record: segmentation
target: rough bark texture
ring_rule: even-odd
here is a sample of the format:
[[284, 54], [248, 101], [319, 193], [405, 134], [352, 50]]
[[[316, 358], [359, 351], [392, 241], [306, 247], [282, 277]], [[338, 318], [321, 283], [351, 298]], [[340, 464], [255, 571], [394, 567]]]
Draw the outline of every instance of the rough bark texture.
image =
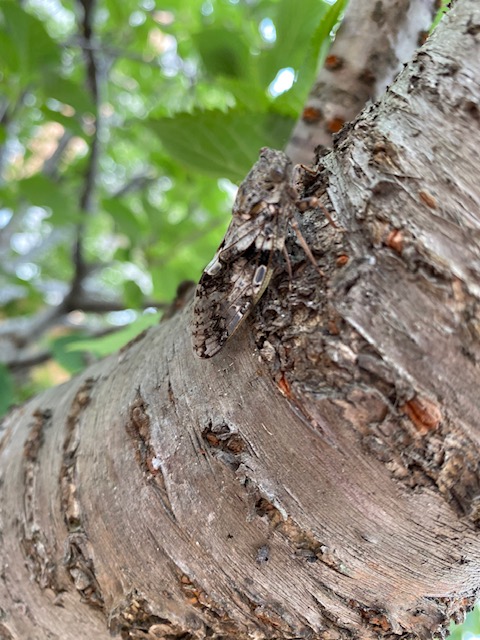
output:
[[334, 42], [313, 86], [302, 114], [294, 130], [286, 150], [288, 155], [296, 162], [311, 163], [316, 145], [331, 147], [331, 136], [342, 128], [346, 122], [353, 120], [368, 100], [378, 99], [401, 68], [411, 57], [428, 33], [437, 5], [436, 0], [385, 0], [373, 2], [369, 0], [351, 0], [348, 5], [345, 16]]
[[48, 392], [15, 411], [6, 419], [1, 455], [2, 553], [0, 638], [109, 638], [109, 630], [126, 638], [198, 637], [313, 638], [427, 637], [444, 632], [450, 618], [460, 619], [478, 591], [480, 574], [479, 501], [480, 242], [480, 192], [476, 170], [480, 140], [480, 10], [477, 0], [459, 0], [445, 21], [378, 104], [369, 108], [336, 139], [333, 152], [318, 159], [318, 173], [305, 176], [305, 195], [317, 194], [340, 226], [328, 224], [319, 210], [304, 213], [303, 229], [325, 275], [322, 279], [290, 237], [293, 278], [281, 269], [243, 329], [210, 361], [195, 359], [190, 342], [191, 306], [70, 383]]

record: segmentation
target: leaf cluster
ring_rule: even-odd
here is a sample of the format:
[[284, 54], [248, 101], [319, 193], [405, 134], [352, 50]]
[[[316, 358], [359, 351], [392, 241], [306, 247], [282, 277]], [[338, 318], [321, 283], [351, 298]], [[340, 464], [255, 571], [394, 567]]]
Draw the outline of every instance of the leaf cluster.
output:
[[[261, 146], [284, 147], [346, 1], [303, 0], [301, 10], [289, 0], [170, 0], [160, 5], [153, 0], [99, 0], [92, 4], [76, 0], [28, 1], [0, 0], [0, 311], [8, 336], [14, 335], [18, 319], [27, 320], [63, 302], [80, 274], [74, 251], [81, 246], [83, 297], [112, 302], [110, 312], [95, 313], [79, 304], [35, 340], [23, 336], [35, 353], [44, 348], [62, 368], [74, 373], [86, 363], [72, 343], [99, 334], [136, 319], [150, 302], [158, 309], [171, 300], [180, 281], [198, 278], [227, 226], [236, 186], [254, 162]], [[117, 349], [125, 338], [108, 336], [108, 348], [98, 344], [95, 353]], [[7, 357], [0, 385], [11, 399]], [[84, 6], [92, 6], [91, 30], [86, 29]], [[96, 88], [92, 88], [92, 64], [96, 75]]]

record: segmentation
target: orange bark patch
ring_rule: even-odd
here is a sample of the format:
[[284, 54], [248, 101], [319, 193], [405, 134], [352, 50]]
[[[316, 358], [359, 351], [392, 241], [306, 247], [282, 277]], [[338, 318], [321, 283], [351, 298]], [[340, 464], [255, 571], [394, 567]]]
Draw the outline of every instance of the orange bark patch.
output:
[[428, 206], [429, 208], [436, 209], [437, 207], [437, 202], [434, 196], [427, 191], [425, 190], [420, 190], [419, 192], [419, 196], [422, 202]]
[[329, 55], [326, 57], [325, 64], [325, 68], [330, 71], [335, 71], [343, 67], [344, 61], [341, 57], [334, 55]]
[[417, 396], [402, 406], [401, 409], [410, 419], [421, 434], [425, 434], [437, 428], [442, 420], [442, 415], [439, 406], [429, 399]]
[[321, 120], [323, 116], [323, 112], [319, 109], [315, 107], [311, 106], [307, 106], [303, 111], [302, 116], [302, 120], [308, 124], [312, 124], [317, 122]]
[[326, 128], [329, 133], [336, 133], [341, 130], [345, 123], [344, 119], [340, 117], [336, 117], [331, 119], [326, 122]]
[[392, 249], [399, 254], [401, 254], [403, 250], [404, 242], [402, 231], [398, 230], [392, 230], [387, 237], [386, 241], [386, 245]]
[[277, 384], [277, 385], [279, 389], [283, 395], [289, 398], [291, 398], [291, 389], [290, 385], [288, 381], [283, 374], [282, 375]]

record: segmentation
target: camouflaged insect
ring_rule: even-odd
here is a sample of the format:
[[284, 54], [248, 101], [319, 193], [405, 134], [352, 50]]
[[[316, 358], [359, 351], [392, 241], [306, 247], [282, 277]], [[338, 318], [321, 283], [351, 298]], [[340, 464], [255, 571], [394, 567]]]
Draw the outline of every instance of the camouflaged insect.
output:
[[209, 358], [218, 353], [248, 315], [267, 287], [275, 267], [278, 255], [284, 248], [288, 222], [294, 215], [296, 193], [292, 185], [292, 163], [283, 152], [263, 147], [257, 161], [239, 188], [232, 211], [233, 217], [222, 242], [215, 255], [203, 272], [195, 293], [192, 343], [195, 353], [201, 358]]

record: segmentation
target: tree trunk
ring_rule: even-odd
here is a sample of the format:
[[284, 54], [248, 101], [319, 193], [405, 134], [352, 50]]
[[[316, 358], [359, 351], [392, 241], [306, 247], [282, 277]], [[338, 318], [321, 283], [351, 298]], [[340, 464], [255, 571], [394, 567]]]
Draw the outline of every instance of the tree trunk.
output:
[[292, 275], [282, 265], [252, 315], [218, 355], [208, 361], [194, 357], [190, 343], [191, 305], [67, 384], [52, 389], [12, 412], [5, 421], [1, 453], [2, 557], [0, 638], [109, 638], [111, 632], [125, 638], [253, 637], [258, 638], [425, 637], [444, 633], [450, 619], [459, 619], [475, 599], [480, 575], [479, 505], [480, 215], [480, 189], [476, 169], [480, 144], [480, 9], [477, 0], [458, 0], [445, 20], [378, 103], [369, 107], [338, 135], [332, 152], [319, 156], [315, 171], [303, 171], [304, 196], [315, 195], [336, 221], [333, 226], [317, 207], [301, 215], [302, 229], [324, 275], [309, 264], [292, 231], [288, 243]]

